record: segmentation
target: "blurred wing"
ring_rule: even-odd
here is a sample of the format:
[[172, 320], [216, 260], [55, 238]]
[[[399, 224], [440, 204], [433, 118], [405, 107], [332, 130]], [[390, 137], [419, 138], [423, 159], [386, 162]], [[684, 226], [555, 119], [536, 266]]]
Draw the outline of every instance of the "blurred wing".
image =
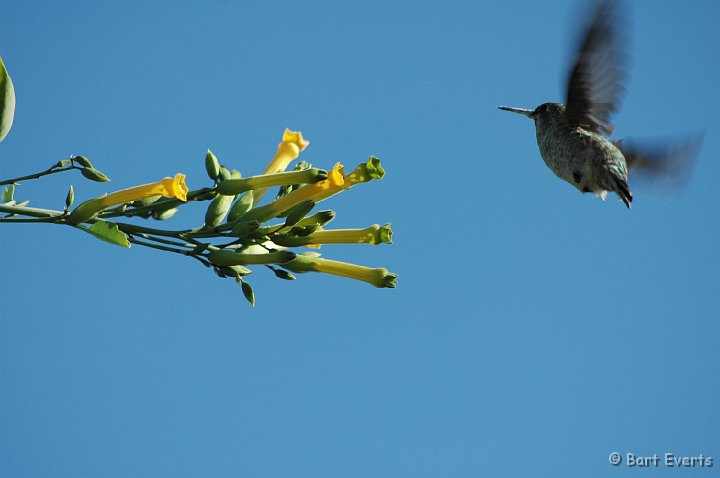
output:
[[566, 108], [566, 114], [570, 127], [580, 127], [607, 136], [615, 130], [610, 121], [611, 115], [618, 110], [624, 89], [622, 83], [624, 76], [623, 66], [625, 62], [625, 57], [619, 45], [617, 27], [619, 19], [614, 13], [616, 3], [608, 0], [598, 3], [592, 20], [586, 30], [569, 77]]
[[640, 141], [633, 139], [624, 139], [614, 143], [621, 151], [625, 157], [629, 169], [634, 177], [670, 185], [678, 185], [689, 177], [699, 153], [702, 142], [702, 136], [692, 136], [684, 139], [672, 142], [664, 141]]

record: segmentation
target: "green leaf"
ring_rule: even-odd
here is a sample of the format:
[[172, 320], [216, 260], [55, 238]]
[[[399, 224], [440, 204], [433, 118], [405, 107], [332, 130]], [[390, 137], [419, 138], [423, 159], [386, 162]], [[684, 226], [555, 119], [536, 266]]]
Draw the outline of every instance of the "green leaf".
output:
[[108, 221], [98, 221], [89, 227], [79, 226], [80, 228], [93, 235], [99, 239], [109, 243], [129, 248], [130, 244], [126, 235], [120, 231], [115, 223]]
[[251, 286], [246, 282], [243, 281], [239, 284], [241, 284], [242, 290], [245, 297], [251, 304], [253, 306], [255, 306], [255, 301], [254, 292]]
[[15, 184], [12, 184], [7, 187], [3, 189], [2, 196], [2, 203], [6, 203], [12, 201], [13, 201], [13, 199], [15, 188]]
[[0, 143], [8, 133], [12, 125], [14, 117], [15, 105], [16, 102], [15, 97], [14, 86], [1, 58], [0, 59]]

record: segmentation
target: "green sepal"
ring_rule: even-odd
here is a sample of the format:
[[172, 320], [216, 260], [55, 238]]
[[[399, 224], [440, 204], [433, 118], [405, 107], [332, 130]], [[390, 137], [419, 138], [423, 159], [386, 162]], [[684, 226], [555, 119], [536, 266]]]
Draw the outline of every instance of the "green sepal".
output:
[[0, 143], [5, 138], [11, 128], [13, 123], [16, 101], [13, 83], [6, 69], [1, 57], [0, 58]]
[[378, 158], [374, 156], [370, 156], [368, 160], [365, 164], [366, 169], [369, 175], [374, 179], [379, 180], [383, 178], [385, 174], [385, 172]]
[[104, 174], [98, 170], [91, 167], [81, 168], [81, 174], [88, 179], [98, 182], [107, 182], [111, 180]]
[[220, 172], [220, 166], [219, 162], [217, 158], [209, 148], [206, 153], [205, 162], [205, 166], [208, 176], [213, 180], [217, 180], [219, 176]]
[[108, 221], [97, 221], [89, 227], [81, 226], [77, 226], [81, 229], [106, 242], [120, 246], [130, 248], [131, 246], [126, 234], [120, 231], [115, 223]]

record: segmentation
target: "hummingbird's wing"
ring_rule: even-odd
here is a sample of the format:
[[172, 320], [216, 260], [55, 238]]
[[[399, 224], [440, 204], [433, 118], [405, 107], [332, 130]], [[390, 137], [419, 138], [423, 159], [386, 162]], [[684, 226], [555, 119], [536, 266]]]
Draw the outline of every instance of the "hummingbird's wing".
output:
[[616, 8], [615, 2], [608, 0], [597, 3], [594, 15], [584, 34], [573, 66], [569, 76], [566, 106], [566, 117], [570, 127], [580, 127], [607, 136], [615, 130], [610, 121], [610, 116], [617, 111], [624, 90], [622, 83], [624, 76], [623, 66], [625, 58], [619, 44], [617, 28], [618, 18], [614, 13]]
[[692, 170], [702, 143], [702, 135], [697, 135], [673, 142], [660, 140], [648, 141], [641, 141], [626, 138], [614, 143], [622, 152], [626, 160], [629, 170], [638, 178], [660, 182], [669, 186], [678, 185], [684, 181]]

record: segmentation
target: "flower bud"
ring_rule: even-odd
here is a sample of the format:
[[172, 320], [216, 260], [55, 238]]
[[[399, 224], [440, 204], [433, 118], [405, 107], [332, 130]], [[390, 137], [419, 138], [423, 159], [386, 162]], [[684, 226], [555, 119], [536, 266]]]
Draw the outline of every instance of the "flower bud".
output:
[[233, 225], [232, 232], [232, 236], [239, 238], [244, 238], [256, 231], [260, 224], [256, 221], [252, 220], [250, 221], [240, 221]]
[[227, 219], [229, 223], [234, 222], [239, 219], [247, 212], [253, 207], [254, 201], [254, 197], [252, 192], [245, 194], [237, 200], [230, 210]]
[[301, 220], [315, 207], [316, 203], [309, 199], [305, 200], [291, 209], [288, 214], [285, 223], [285, 227], [289, 227], [295, 225]]
[[90, 167], [85, 167], [80, 170], [82, 175], [88, 179], [98, 182], [107, 182], [111, 180], [108, 177], [100, 171], [94, 168]]
[[83, 156], [71, 156], [71, 161], [75, 162], [81, 165], [82, 167], [87, 168], [93, 168], [92, 164], [87, 157]]
[[219, 176], [220, 172], [220, 165], [216, 156], [208, 149], [205, 159], [205, 166], [208, 176], [213, 180], [217, 180]]
[[229, 196], [217, 195], [211, 202], [205, 214], [205, 228], [212, 228], [218, 226], [226, 216], [234, 198], [233, 196]]
[[74, 201], [74, 190], [72, 185], [71, 185], [65, 200], [66, 209], [69, 209], [72, 205]]
[[153, 210], [151, 214], [152, 218], [156, 220], [166, 220], [171, 218], [179, 210], [176, 208], [170, 208], [163, 210]]

